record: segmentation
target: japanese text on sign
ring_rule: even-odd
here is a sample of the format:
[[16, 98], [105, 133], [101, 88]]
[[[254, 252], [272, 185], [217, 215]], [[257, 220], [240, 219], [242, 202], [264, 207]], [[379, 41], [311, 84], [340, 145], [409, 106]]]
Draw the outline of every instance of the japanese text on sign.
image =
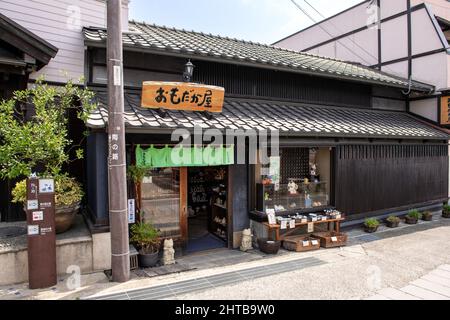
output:
[[222, 112], [224, 97], [224, 88], [219, 87], [202, 85], [193, 83], [163, 82], [156, 82], [150, 81], [143, 84], [142, 107], [151, 108], [159, 108], [176, 110], [197, 111]]

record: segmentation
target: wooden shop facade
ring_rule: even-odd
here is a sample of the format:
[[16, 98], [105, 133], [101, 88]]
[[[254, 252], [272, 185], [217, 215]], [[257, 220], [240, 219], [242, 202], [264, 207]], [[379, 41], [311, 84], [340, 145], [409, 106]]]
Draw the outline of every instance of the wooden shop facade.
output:
[[[344, 213], [348, 222], [360, 220], [367, 217], [401, 213], [412, 208], [438, 208], [448, 201], [449, 169], [448, 135], [436, 126], [414, 116], [408, 111], [408, 99], [429, 95], [435, 88], [426, 84], [401, 78], [359, 65], [238, 40], [139, 23], [130, 22], [131, 32], [124, 34], [125, 115], [128, 165], [140, 165], [144, 156], [159, 163], [149, 161], [151, 168], [138, 186], [129, 180], [129, 198], [136, 200], [137, 214], [142, 214], [163, 232], [164, 236], [178, 239], [187, 251], [224, 246], [238, 247], [242, 230], [265, 221], [267, 210], [273, 210], [279, 215], [316, 212], [334, 208]], [[89, 87], [95, 90], [99, 107], [88, 123], [91, 132], [87, 144], [86, 178], [88, 207], [93, 226], [99, 230], [108, 225], [107, 157], [108, 153], [106, 71], [106, 33], [104, 29], [84, 28], [86, 48], [86, 71]], [[279, 132], [279, 154], [270, 154], [268, 163], [250, 163], [249, 147], [243, 164], [239, 160], [243, 155], [238, 153], [238, 139], [219, 145], [214, 151], [229, 155], [216, 162], [195, 162], [180, 166], [171, 166], [168, 159], [157, 158], [175, 146], [170, 136], [176, 128], [192, 131], [195, 127], [218, 130], [225, 134], [225, 129]], [[189, 59], [195, 65], [192, 82], [225, 88], [225, 99], [221, 112], [176, 110], [142, 107], [142, 82], [147, 81], [181, 82]], [[208, 143], [192, 143], [191, 148], [206, 152]], [[168, 98], [179, 99], [182, 93], [176, 93]], [[269, 146], [259, 143], [258, 151]]]

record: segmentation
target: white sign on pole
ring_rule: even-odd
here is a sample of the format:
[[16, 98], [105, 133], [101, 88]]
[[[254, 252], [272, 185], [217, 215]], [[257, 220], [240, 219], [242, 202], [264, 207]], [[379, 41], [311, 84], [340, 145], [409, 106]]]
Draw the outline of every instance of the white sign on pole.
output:
[[136, 220], [135, 219], [135, 199], [129, 199], [128, 202], [128, 223], [130, 224], [134, 224]]

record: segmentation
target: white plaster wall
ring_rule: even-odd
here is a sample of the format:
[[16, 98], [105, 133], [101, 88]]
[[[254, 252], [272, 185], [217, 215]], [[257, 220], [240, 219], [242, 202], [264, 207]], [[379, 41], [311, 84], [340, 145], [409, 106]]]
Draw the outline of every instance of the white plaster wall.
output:
[[412, 54], [414, 55], [439, 49], [443, 48], [443, 46], [438, 33], [436, 33], [434, 25], [430, 19], [426, 10], [422, 9], [412, 13]]
[[382, 49], [382, 61], [388, 61], [397, 59], [405, 57], [408, 55], [408, 45], [407, 38], [408, 40], [407, 17], [403, 16], [396, 19], [391, 20], [382, 24], [381, 35]]
[[[46, 81], [65, 82], [69, 79], [77, 80], [84, 75], [84, 59], [85, 55], [84, 46], [84, 42], [81, 30], [83, 26], [89, 26], [106, 27], [106, 2], [101, 0], [0, 0], [0, 12], [45, 40], [56, 46], [59, 50], [57, 56], [51, 60], [49, 64], [38, 72], [31, 75], [32, 79], [44, 74]], [[124, 28], [128, 29], [128, 0], [124, 0], [123, 14]]]
[[385, 66], [382, 66], [381, 70], [385, 72], [399, 76], [406, 78], [408, 78], [408, 62], [406, 61], [402, 62], [391, 64]]
[[[308, 29], [299, 34], [295, 34], [288, 38], [277, 43], [276, 46], [293, 49], [294, 50], [303, 50], [316, 44], [330, 39], [339, 35], [344, 34], [355, 29], [366, 25], [369, 17], [367, 10], [367, 2], [365, 2], [356, 7], [355, 8], [324, 22], [319, 26], [315, 26]], [[329, 34], [333, 36], [331, 38]]]
[[447, 54], [446, 62], [447, 68], [447, 86], [445, 87], [450, 88], [450, 54]]
[[380, 2], [381, 16], [382, 19], [389, 17], [396, 14], [407, 10], [407, 0], [381, 0]]
[[[432, 8], [433, 13], [438, 16], [442, 17], [448, 20], [450, 20], [450, 2], [446, 0], [413, 0], [411, 1], [412, 5], [415, 5], [423, 3], [429, 4], [428, 5]], [[391, 0], [385, 0], [388, 1], [393, 1]]]
[[437, 89], [447, 88], [449, 83], [448, 66], [449, 60], [449, 56], [446, 52], [442, 52], [436, 54], [414, 59], [412, 65], [413, 79], [435, 85]]
[[411, 112], [418, 115], [430, 120], [434, 121], [438, 121], [437, 112], [437, 105], [438, 101], [435, 97], [431, 99], [412, 101], [410, 103], [410, 112]]

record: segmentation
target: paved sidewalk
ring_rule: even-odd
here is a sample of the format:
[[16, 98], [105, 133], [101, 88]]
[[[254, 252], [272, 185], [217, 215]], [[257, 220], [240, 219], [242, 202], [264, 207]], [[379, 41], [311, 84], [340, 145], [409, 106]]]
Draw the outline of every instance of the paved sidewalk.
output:
[[[128, 282], [121, 284], [109, 282], [103, 273], [88, 274], [81, 277], [81, 286], [74, 289], [70, 288], [71, 281], [70, 276], [63, 277], [54, 288], [43, 290], [29, 290], [26, 284], [4, 287], [0, 287], [0, 299], [85, 299], [92, 297], [117, 295], [128, 298], [127, 293], [143, 292], [143, 297], [158, 298], [152, 292], [169, 288], [172, 292], [158, 297], [163, 299], [216, 300], [227, 300], [278, 299], [282, 300], [303, 299], [393, 299], [420, 298], [439, 299], [448, 298], [450, 289], [448, 279], [450, 260], [450, 219], [439, 219], [437, 216], [434, 222], [422, 222], [414, 226], [403, 225], [398, 229], [384, 229], [372, 235], [365, 234], [361, 229], [349, 230], [350, 241], [348, 247], [301, 253], [287, 252], [274, 256], [261, 256], [257, 252], [245, 254], [234, 251], [206, 253], [195, 257], [186, 257], [182, 262], [196, 269], [159, 276], [147, 275], [143, 277], [136, 276]], [[311, 259], [320, 263], [307, 263], [299, 267], [296, 261]], [[233, 263], [227, 265], [224, 260]], [[274, 270], [270, 271], [272, 265]]]
[[197, 278], [189, 280], [152, 287], [121, 292], [116, 294], [90, 297], [89, 300], [146, 300], [169, 299], [175, 299], [180, 295], [197, 291], [205, 290], [222, 286], [227, 285], [240, 283], [244, 281], [266, 277], [275, 274], [294, 271], [320, 265], [326, 263], [319, 259], [312, 257], [289, 261], [275, 264], [271, 264], [220, 274]]
[[364, 300], [450, 300], [450, 265], [446, 264], [441, 266], [417, 280], [411, 282], [410, 284], [399, 289], [391, 288], [386, 288], [380, 291], [375, 295]]

